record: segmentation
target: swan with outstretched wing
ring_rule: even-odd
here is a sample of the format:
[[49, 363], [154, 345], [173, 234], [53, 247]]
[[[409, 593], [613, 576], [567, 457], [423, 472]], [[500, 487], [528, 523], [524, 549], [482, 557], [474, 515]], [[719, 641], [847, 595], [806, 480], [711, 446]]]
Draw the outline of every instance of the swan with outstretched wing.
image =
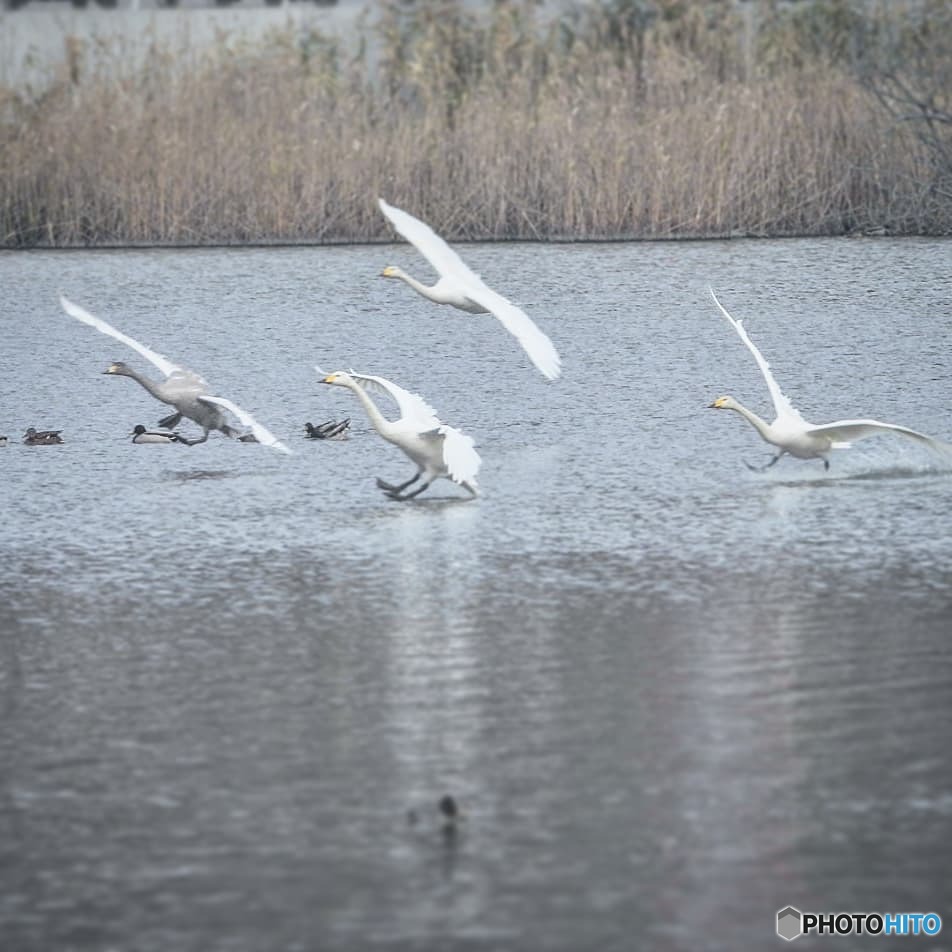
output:
[[[419, 495], [437, 478], [447, 478], [463, 487], [474, 497], [479, 494], [476, 478], [481, 462], [471, 437], [440, 421], [434, 409], [420, 396], [410, 392], [382, 377], [358, 373], [352, 370], [325, 374], [320, 368], [316, 368], [323, 384], [341, 386], [351, 390], [361, 402], [373, 426], [384, 439], [401, 449], [417, 465], [417, 472], [402, 484], [392, 484], [378, 478], [377, 485], [391, 498], [403, 501]], [[371, 398], [369, 392], [387, 395], [397, 404], [400, 414], [398, 419], [391, 421], [384, 416]], [[423, 483], [411, 492], [405, 491], [420, 479]]]
[[536, 368], [549, 380], [557, 379], [561, 373], [561, 359], [552, 342], [523, 310], [486, 285], [484, 281], [464, 263], [457, 253], [427, 225], [406, 212], [389, 204], [381, 198], [378, 202], [382, 211], [398, 233], [411, 243], [427, 260], [441, 277], [433, 286], [425, 285], [395, 266], [387, 266], [381, 276], [402, 280], [424, 297], [436, 303], [449, 305], [473, 314], [490, 313], [517, 339]]
[[226, 410], [251, 430], [258, 442], [289, 455], [290, 450], [265, 427], [231, 401], [208, 393], [209, 386], [201, 376], [176, 364], [115, 328], [107, 322], [61, 296], [61, 306], [68, 315], [127, 345], [153, 364], [166, 378], [160, 382], [152, 380], [120, 361], [112, 363], [103, 373], [130, 377], [135, 380], [156, 399], [173, 407], [175, 412], [159, 421], [161, 426], [171, 429], [180, 423], [183, 416], [199, 424], [203, 431], [202, 437], [194, 440], [180, 439], [190, 445], [206, 442], [211, 430], [218, 430], [232, 438], [240, 438], [240, 432], [229, 425], [222, 409]]
[[765, 380], [773, 402], [776, 416], [770, 424], [729, 395], [719, 397], [710, 404], [709, 408], [733, 410], [745, 418], [766, 442], [777, 448], [775, 455], [762, 467], [747, 466], [751, 469], [764, 470], [777, 463], [784, 454], [803, 459], [821, 458], [825, 469], [829, 469], [829, 454], [832, 450], [849, 448], [856, 441], [883, 434], [892, 434], [916, 441], [952, 460], [952, 445], [905, 427], [872, 419], [856, 419], [836, 421], [828, 424], [814, 425], [805, 420], [783, 393], [774, 377], [766, 360], [750, 339], [741, 321], [733, 318], [719, 301], [713, 289], [709, 289], [713, 301], [753, 355]]

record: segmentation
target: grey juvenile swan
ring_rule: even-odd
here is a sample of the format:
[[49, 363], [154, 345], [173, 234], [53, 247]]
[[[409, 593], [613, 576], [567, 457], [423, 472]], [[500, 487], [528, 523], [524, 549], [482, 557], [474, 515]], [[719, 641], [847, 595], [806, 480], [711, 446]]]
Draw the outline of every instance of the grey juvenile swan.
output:
[[207, 441], [210, 430], [219, 430], [231, 438], [238, 438], [240, 434], [226, 422], [222, 409], [226, 410], [251, 430], [258, 442], [287, 454], [292, 452], [266, 428], [245, 411], [229, 400], [209, 393], [207, 382], [199, 375], [173, 363], [79, 306], [60, 296], [61, 305], [67, 314], [107, 335], [125, 343], [152, 363], [167, 378], [159, 382], [153, 381], [122, 362], [114, 362], [104, 373], [131, 377], [158, 400], [173, 407], [175, 412], [159, 421], [160, 426], [172, 429], [185, 417], [197, 423], [203, 430], [203, 436], [195, 440], [181, 439], [189, 446]]

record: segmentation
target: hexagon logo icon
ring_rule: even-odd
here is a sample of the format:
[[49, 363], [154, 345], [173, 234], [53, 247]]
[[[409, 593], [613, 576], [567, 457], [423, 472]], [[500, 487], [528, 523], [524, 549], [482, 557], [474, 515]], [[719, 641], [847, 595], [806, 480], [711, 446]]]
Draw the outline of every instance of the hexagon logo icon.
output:
[[799, 910], [791, 906], [788, 906], [778, 911], [777, 916], [777, 934], [782, 938], [788, 941], [791, 941], [801, 935], [801, 921], [802, 915]]

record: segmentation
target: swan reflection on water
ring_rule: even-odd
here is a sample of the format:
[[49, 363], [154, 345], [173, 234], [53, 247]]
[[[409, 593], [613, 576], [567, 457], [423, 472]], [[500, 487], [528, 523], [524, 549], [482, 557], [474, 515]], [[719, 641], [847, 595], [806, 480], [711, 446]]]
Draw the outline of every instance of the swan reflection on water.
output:
[[167, 471], [163, 476], [164, 479], [175, 482], [186, 482], [200, 480], [209, 480], [235, 478], [242, 474], [236, 471], [226, 470], [198, 469], [199, 470], [175, 471]]

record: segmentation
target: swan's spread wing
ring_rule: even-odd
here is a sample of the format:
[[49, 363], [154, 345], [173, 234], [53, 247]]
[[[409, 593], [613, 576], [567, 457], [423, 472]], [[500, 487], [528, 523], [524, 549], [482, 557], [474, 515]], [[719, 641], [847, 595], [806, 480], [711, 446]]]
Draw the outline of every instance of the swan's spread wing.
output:
[[386, 379], [378, 376], [360, 374], [352, 370], [349, 375], [368, 391], [388, 395], [395, 401], [399, 408], [401, 419], [422, 427], [434, 427], [440, 424], [436, 411], [419, 395], [406, 390]]
[[176, 372], [197, 377], [198, 376], [173, 363], [166, 358], [113, 327], [106, 321], [93, 315], [81, 307], [61, 296], [60, 301], [62, 307], [67, 314], [132, 348], [149, 361], [167, 377]]
[[398, 233], [411, 243], [441, 275], [479, 283], [481, 278], [466, 265], [455, 251], [426, 224], [404, 211], [388, 204], [382, 198], [378, 198], [379, 207]]
[[785, 420], [799, 424], [808, 425], [781, 390], [769, 368], [769, 364], [748, 336], [741, 320], [735, 320], [721, 304], [715, 294], [713, 288], [708, 288], [713, 301], [738, 334], [753, 355], [764, 377], [773, 402], [778, 421]]
[[526, 313], [503, 296], [486, 286], [482, 281], [468, 283], [465, 287], [466, 295], [495, 316], [509, 332], [515, 336], [536, 368], [549, 380], [557, 379], [561, 373], [561, 361], [558, 352], [546, 334], [542, 332]]
[[506, 328], [518, 339], [535, 366], [547, 379], [557, 379], [561, 373], [559, 356], [551, 341], [522, 310], [490, 288], [466, 265], [455, 251], [427, 225], [406, 212], [390, 205], [381, 198], [378, 202], [382, 211], [397, 231], [415, 247], [443, 277], [452, 279], [461, 286], [465, 295], [496, 316]]
[[264, 426], [256, 421], [249, 413], [238, 406], [231, 401], [221, 397], [204, 394], [196, 398], [201, 402], [214, 404], [223, 407], [231, 413], [244, 425], [250, 428], [259, 443], [293, 456], [291, 451]]
[[848, 445], [852, 442], [882, 434], [893, 434], [915, 440], [945, 454], [952, 453], [952, 446], [914, 430], [897, 425], [868, 419], [838, 421], [828, 424], [808, 427], [807, 433], [830, 437], [835, 443]]
[[173, 389], [177, 393], [189, 393], [200, 394], [205, 392], [209, 385], [201, 376], [191, 371], [183, 369], [176, 369], [168, 378], [166, 382], [167, 392]]
[[467, 482], [475, 486], [477, 474], [481, 465], [481, 459], [474, 447], [474, 441], [471, 437], [452, 427], [444, 424], [439, 427], [439, 433], [443, 438], [443, 458], [450, 478], [457, 483]]

